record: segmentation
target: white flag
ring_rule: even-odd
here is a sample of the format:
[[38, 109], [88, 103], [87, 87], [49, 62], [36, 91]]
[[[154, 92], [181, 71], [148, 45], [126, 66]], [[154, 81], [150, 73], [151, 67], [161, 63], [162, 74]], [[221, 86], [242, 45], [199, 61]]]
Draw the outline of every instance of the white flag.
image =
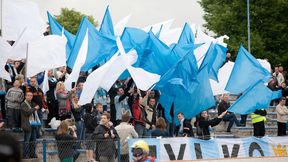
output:
[[5, 66], [9, 56], [9, 52], [11, 51], [11, 47], [9, 43], [5, 40], [0, 37], [0, 59], [1, 57], [0, 62], [0, 78], [2, 78], [6, 80], [11, 81], [11, 78], [9, 73], [5, 70]]
[[120, 57], [117, 52], [110, 60], [100, 67], [98, 68], [90, 74], [87, 78], [85, 83], [84, 84], [82, 92], [80, 98], [78, 102], [79, 105], [83, 105], [87, 103], [90, 103], [95, 93], [99, 87], [101, 87], [108, 91], [111, 87], [113, 84], [125, 70], [126, 68], [123, 62], [121, 57]]
[[124, 29], [126, 27], [129, 20], [131, 16], [131, 14], [130, 14], [124, 18], [117, 23], [114, 27], [114, 31], [116, 36], [121, 36]]
[[45, 36], [41, 33], [38, 33], [30, 34], [34, 32], [31, 30], [33, 29], [25, 27], [23, 31], [19, 37], [15, 42], [12, 47], [12, 49], [9, 56], [9, 59], [16, 60], [26, 59], [27, 51], [27, 45], [28, 43], [39, 39], [44, 37]]
[[64, 84], [65, 84], [65, 88], [70, 91], [72, 88], [72, 83], [77, 81], [78, 79], [81, 68], [85, 63], [87, 55], [88, 47], [88, 30], [87, 28], [86, 33], [80, 48], [75, 62], [71, 73], [67, 79]]
[[48, 75], [48, 70], [46, 70], [44, 75], [44, 79], [42, 85], [42, 90], [45, 95], [48, 90], [49, 92], [49, 83], [48, 78], [49, 80]]
[[38, 5], [33, 2], [25, 0], [2, 0], [2, 35], [5, 40], [17, 40], [17, 39], [21, 34], [25, 27], [30, 28], [32, 29], [30, 34], [32, 35], [36, 34], [37, 35], [40, 33], [44, 33], [46, 29], [46, 25], [44, 20], [41, 18], [39, 10]]
[[28, 43], [27, 72], [27, 77], [31, 77], [39, 73], [40, 72], [51, 69], [63, 66], [66, 66], [66, 47], [67, 39], [63, 36], [54, 35], [50, 35], [33, 42]]

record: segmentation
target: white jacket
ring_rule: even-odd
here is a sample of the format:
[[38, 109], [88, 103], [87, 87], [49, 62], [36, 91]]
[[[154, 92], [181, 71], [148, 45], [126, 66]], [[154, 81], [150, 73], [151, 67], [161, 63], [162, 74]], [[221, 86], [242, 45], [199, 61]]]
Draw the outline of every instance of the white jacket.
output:
[[115, 129], [117, 132], [120, 138], [120, 153], [121, 155], [128, 154], [128, 138], [138, 138], [138, 135], [133, 126], [126, 122], [122, 122], [117, 126], [116, 125]]

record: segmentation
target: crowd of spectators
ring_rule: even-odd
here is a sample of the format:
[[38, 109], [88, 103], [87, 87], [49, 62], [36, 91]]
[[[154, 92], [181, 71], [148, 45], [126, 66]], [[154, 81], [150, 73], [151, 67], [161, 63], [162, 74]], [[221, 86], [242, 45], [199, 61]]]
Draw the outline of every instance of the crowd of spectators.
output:
[[[24, 61], [13, 61], [9, 60], [5, 68], [11, 76], [12, 82], [0, 79], [1, 121], [5, 121], [5, 127], [15, 132], [24, 132], [24, 141], [34, 141], [41, 136], [45, 127], [49, 127], [49, 123], [52, 118], [62, 121], [57, 131], [56, 140], [85, 140], [108, 139], [112, 140], [98, 141], [96, 145], [106, 145], [99, 148], [88, 142], [86, 155], [89, 160], [93, 161], [94, 149], [98, 150], [96, 158], [101, 161], [114, 161], [111, 158], [114, 153], [113, 139], [120, 138], [121, 144], [121, 158], [127, 159], [128, 154], [127, 137], [131, 138], [140, 137], [173, 137], [177, 136], [184, 137], [194, 137], [195, 135], [203, 139], [210, 139], [210, 131], [209, 127], [219, 124], [222, 120], [229, 122], [226, 132], [230, 132], [233, 124], [237, 126], [245, 126], [247, 115], [242, 115], [240, 122], [232, 112], [226, 112], [230, 105], [229, 97], [227, 94], [223, 94], [217, 106], [218, 117], [209, 120], [209, 113], [206, 111], [201, 112], [197, 118], [193, 125], [191, 121], [191, 118], [185, 118], [185, 112], [179, 112], [175, 123], [180, 123], [176, 126], [167, 122], [163, 108], [159, 102], [161, 92], [156, 90], [141, 91], [136, 86], [131, 77], [124, 80], [117, 80], [108, 92], [101, 88], [98, 89], [91, 103], [79, 106], [77, 103], [83, 88], [87, 74], [82, 73], [71, 92], [66, 90], [64, 83], [69, 75], [65, 67], [51, 70], [48, 71], [49, 90], [45, 93], [41, 90], [40, 85], [43, 80], [43, 73], [26, 80], [23, 74]], [[285, 72], [282, 66], [277, 66], [272, 74], [272, 78], [267, 86], [273, 91], [282, 89], [282, 99], [271, 101], [271, 106], [276, 106], [278, 131], [279, 136], [286, 135], [286, 125], [288, 118], [287, 102], [288, 94], [287, 81], [285, 78]], [[265, 135], [265, 131], [266, 111], [261, 109], [254, 112], [251, 116], [254, 129], [254, 136], [261, 137]], [[32, 158], [36, 156], [34, 151], [26, 154], [24, 150], [24, 158]], [[70, 129], [70, 125], [66, 123], [67, 119], [73, 121], [75, 127]], [[77, 158], [74, 153], [69, 153], [68, 159]], [[34, 145], [24, 145], [25, 149], [33, 149]], [[65, 159], [66, 153], [59, 153], [60, 159]], [[193, 132], [192, 124], [197, 130]], [[59, 148], [62, 147], [60, 143]]]

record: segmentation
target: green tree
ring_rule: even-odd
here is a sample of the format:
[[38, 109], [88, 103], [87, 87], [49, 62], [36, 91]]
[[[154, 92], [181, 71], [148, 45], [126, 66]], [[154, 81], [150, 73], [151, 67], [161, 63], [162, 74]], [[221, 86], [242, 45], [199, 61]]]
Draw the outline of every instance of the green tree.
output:
[[[250, 0], [250, 8], [251, 52], [256, 58], [268, 58], [271, 64], [275, 65], [280, 63], [285, 66], [286, 70], [288, 69], [288, 17], [287, 19], [288, 11], [288, 0]], [[205, 27], [214, 32], [218, 36], [227, 34], [231, 38], [227, 41], [229, 50], [235, 53], [234, 59], [241, 42], [247, 50], [247, 11], [246, 0], [202, 0], [198, 3], [203, 7], [205, 13], [204, 18], [206, 21]]]
[[62, 8], [61, 11], [60, 15], [58, 15], [57, 14], [56, 19], [65, 29], [74, 34], [76, 34], [79, 26], [81, 22], [82, 18], [82, 17], [87, 16], [89, 21], [94, 24], [95, 28], [96, 27], [98, 26], [98, 22], [94, 20], [95, 19], [91, 16], [88, 16], [83, 14], [79, 12], [74, 10], [75, 9]]

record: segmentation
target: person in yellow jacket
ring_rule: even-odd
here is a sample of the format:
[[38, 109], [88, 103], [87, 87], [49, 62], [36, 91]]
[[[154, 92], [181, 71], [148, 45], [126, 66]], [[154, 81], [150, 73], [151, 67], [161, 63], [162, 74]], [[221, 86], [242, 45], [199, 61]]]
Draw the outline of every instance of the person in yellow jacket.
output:
[[268, 114], [267, 113], [265, 109], [259, 109], [257, 110], [253, 113], [251, 115], [253, 127], [254, 135], [256, 137], [261, 137], [265, 136], [265, 125], [266, 117], [264, 117]]

